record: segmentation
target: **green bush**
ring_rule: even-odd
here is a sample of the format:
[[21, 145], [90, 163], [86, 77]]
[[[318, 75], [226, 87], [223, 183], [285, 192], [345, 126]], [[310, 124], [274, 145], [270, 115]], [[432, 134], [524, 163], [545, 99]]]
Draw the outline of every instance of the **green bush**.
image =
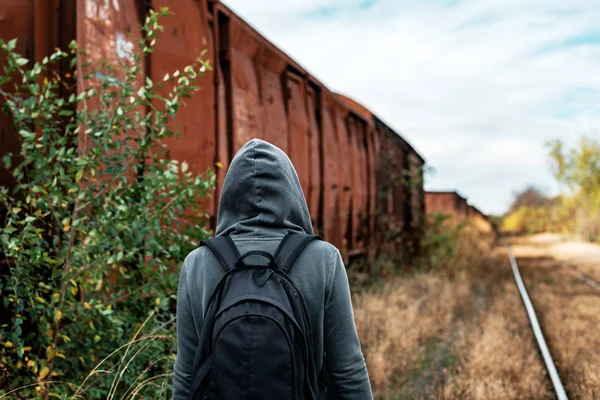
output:
[[450, 260], [454, 257], [456, 248], [459, 241], [460, 235], [467, 223], [466, 221], [459, 223], [454, 223], [448, 215], [440, 214], [430, 214], [427, 219], [422, 241], [422, 249], [420, 263], [421, 267], [427, 269], [445, 269], [449, 267]]
[[[141, 80], [143, 57], [151, 53], [159, 31], [158, 16], [169, 14], [166, 8], [159, 13], [151, 11], [145, 22], [139, 49], [117, 65], [90, 65], [74, 42], [67, 51], [58, 50], [39, 63], [30, 62], [14, 52], [16, 40], [0, 43], [8, 65], [0, 75], [0, 95], [22, 143], [18, 154], [8, 154], [2, 159], [17, 183], [12, 187], [0, 187], [0, 198], [4, 219], [0, 233], [6, 268], [0, 271], [1, 309], [7, 317], [0, 327], [0, 396], [21, 387], [11, 395], [20, 398], [70, 398], [76, 394], [87, 399], [158, 397], [161, 392], [166, 396], [175, 349], [174, 328], [178, 265], [208, 232], [205, 214], [200, 208], [200, 198], [211, 195], [215, 175], [209, 170], [204, 178], [192, 175], [187, 164], [172, 160], [162, 140], [179, 134], [172, 128], [178, 107], [198, 88], [194, 84], [211, 66], [200, 58], [196, 63], [166, 76], [162, 81]], [[70, 85], [55, 71], [68, 61], [77, 81]]]

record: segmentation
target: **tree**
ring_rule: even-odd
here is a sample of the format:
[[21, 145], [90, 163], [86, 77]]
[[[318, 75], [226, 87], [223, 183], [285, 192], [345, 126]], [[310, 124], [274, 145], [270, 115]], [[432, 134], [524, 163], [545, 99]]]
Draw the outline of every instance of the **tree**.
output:
[[562, 141], [553, 139], [548, 145], [552, 171], [556, 179], [566, 190], [565, 196], [570, 197], [576, 208], [577, 220], [580, 232], [586, 239], [595, 241], [600, 240], [600, 142], [589, 136], [583, 136], [575, 148], [567, 149]]
[[532, 185], [530, 185], [521, 191], [517, 191], [513, 193], [514, 199], [509, 209], [510, 213], [511, 212], [515, 211], [522, 207], [539, 207], [543, 206], [547, 204], [549, 200], [547, 196], [539, 189]]

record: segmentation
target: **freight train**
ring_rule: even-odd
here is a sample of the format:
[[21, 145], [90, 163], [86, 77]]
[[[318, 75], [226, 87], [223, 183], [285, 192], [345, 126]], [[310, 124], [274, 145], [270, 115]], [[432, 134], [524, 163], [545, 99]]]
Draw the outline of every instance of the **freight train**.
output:
[[490, 217], [486, 215], [455, 191], [427, 191], [425, 194], [425, 207], [427, 215], [436, 214], [442, 214], [459, 221], [468, 219], [482, 233], [490, 233], [495, 232], [496, 228]]
[[[289, 56], [279, 49], [223, 4], [215, 0], [0, 0], [3, 17], [0, 21], [2, 39], [18, 38], [18, 50], [30, 59], [40, 60], [56, 47], [65, 48], [72, 39], [91, 56], [118, 62], [128, 54], [123, 49], [134, 48], [142, 35], [140, 27], [148, 8], [169, 7], [173, 15], [160, 21], [165, 30], [157, 42], [154, 53], [144, 59], [141, 68], [147, 76], [159, 81], [166, 74], [190, 65], [205, 49], [214, 69], [200, 83], [202, 88], [177, 113], [177, 123], [182, 133], [180, 137], [167, 139], [172, 158], [188, 162], [195, 173], [202, 174], [209, 168], [216, 169], [218, 181], [223, 181], [231, 157], [250, 138], [260, 138], [273, 143], [288, 153], [298, 172], [316, 230], [340, 249], [346, 260], [353, 256], [372, 255], [384, 235], [392, 227], [417, 245], [424, 222], [423, 159], [407, 141], [372, 112], [351, 99], [333, 92]], [[19, 143], [7, 117], [2, 115], [0, 153], [15, 152]], [[216, 195], [204, 204], [214, 221], [221, 184], [217, 184]], [[0, 170], [0, 183], [7, 184], [10, 175], [7, 170]]]

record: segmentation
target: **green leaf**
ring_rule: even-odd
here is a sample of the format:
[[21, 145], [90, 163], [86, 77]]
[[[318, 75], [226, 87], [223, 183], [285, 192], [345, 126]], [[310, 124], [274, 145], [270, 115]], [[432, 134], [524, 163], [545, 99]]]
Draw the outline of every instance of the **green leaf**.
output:
[[23, 66], [27, 64], [29, 60], [24, 58], [18, 58], [16, 61], [16, 62], [19, 66]]
[[20, 130], [19, 133], [22, 137], [26, 139], [30, 139], [36, 136], [34, 132], [30, 132], [25, 130]]
[[17, 38], [14, 38], [9, 41], [8, 40], [7, 46], [8, 50], [14, 50], [16, 47], [17, 42]]
[[76, 182], [80, 181], [83, 176], [84, 171], [85, 170], [81, 169], [77, 171], [75, 178]]
[[3, 157], [3, 161], [4, 165], [7, 169], [11, 167], [12, 165], [12, 154], [8, 153]]

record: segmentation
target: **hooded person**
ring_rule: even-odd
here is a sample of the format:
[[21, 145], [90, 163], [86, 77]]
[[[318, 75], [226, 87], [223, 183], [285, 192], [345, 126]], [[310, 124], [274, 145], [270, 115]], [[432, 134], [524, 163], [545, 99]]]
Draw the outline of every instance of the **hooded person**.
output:
[[[314, 234], [307, 204], [296, 172], [288, 156], [276, 146], [256, 138], [246, 143], [233, 158], [225, 178], [220, 199], [215, 236], [230, 236], [242, 255], [252, 250], [260, 250], [274, 254], [283, 237], [289, 233]], [[372, 399], [370, 383], [355, 324], [347, 275], [340, 252], [332, 245], [324, 241], [316, 240], [309, 243], [296, 260], [288, 275], [305, 300], [312, 337], [313, 362], [319, 369], [324, 365], [326, 353], [326, 368], [328, 375], [328, 388], [332, 398], [365, 400]], [[189, 399], [193, 379], [198, 368], [195, 357], [206, 311], [211, 295], [225, 274], [216, 257], [207, 247], [199, 247], [186, 257], [180, 275], [177, 303], [177, 355], [174, 369], [173, 400]]]

